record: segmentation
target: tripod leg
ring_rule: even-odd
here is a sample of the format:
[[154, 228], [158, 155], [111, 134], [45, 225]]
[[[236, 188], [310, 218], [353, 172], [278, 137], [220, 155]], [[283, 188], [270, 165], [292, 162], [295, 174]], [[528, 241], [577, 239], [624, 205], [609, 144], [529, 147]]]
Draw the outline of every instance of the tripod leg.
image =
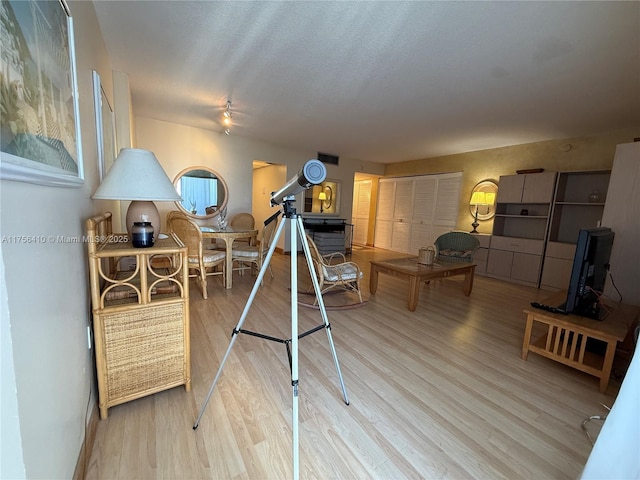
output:
[[245, 320], [266, 271], [276, 247], [278, 238], [280, 237], [284, 228], [285, 222], [281, 222], [276, 233], [273, 241], [257, 277], [248, 300], [244, 308], [243, 312], [239, 321], [233, 332], [230, 343], [215, 377], [210, 388], [207, 396], [201, 408], [198, 416], [193, 426], [194, 431], [197, 428], [223, 369], [223, 368]]
[[291, 372], [292, 394], [292, 436], [293, 476], [294, 480], [299, 479], [299, 442], [298, 419], [298, 386], [299, 382], [298, 373], [298, 303], [297, 280], [297, 224], [292, 221], [290, 234], [291, 262], [291, 347]]
[[327, 336], [342, 391], [345, 404], [349, 405], [348, 395], [346, 389], [340, 367], [332, 336], [325, 305], [317, 277], [308, 242], [304, 233], [304, 227], [302, 221], [302, 217], [297, 217], [297, 222], [303, 249], [309, 270], [315, 293], [322, 319], [324, 323]]

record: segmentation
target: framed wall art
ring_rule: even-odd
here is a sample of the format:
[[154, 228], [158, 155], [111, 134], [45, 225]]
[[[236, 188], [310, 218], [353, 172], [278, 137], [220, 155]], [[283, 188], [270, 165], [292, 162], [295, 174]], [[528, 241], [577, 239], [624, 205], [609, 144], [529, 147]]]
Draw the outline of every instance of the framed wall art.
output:
[[94, 107], [95, 109], [96, 133], [98, 161], [98, 167], [100, 178], [101, 182], [108, 172], [116, 157], [115, 119], [113, 110], [110, 104], [101, 82], [99, 74], [93, 70]]
[[0, 135], [0, 179], [19, 181], [51, 186], [80, 186], [84, 180], [82, 156], [73, 29], [73, 24], [68, 7], [64, 0], [54, 1], [22, 1], [2, 0], [0, 4], [3, 35], [2, 69], [0, 75], [1, 130]]

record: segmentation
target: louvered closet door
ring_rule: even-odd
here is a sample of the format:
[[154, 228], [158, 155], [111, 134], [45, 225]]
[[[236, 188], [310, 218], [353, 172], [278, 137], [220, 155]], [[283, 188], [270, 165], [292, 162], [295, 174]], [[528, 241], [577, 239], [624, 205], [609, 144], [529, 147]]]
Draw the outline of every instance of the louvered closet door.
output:
[[411, 231], [408, 254], [418, 255], [419, 249], [433, 244], [433, 222], [435, 214], [438, 179], [434, 175], [417, 177], [414, 180], [414, 184], [413, 207]]
[[363, 181], [358, 181], [354, 183], [354, 196], [352, 216], [352, 221], [354, 225], [353, 238], [353, 243], [357, 245], [366, 245], [368, 235], [370, 199], [372, 183], [370, 179]]
[[433, 224], [433, 243], [438, 236], [455, 229], [457, 221], [457, 217], [460, 206], [460, 195], [462, 180], [462, 172], [457, 173], [447, 174], [439, 176], [436, 197], [436, 205]]
[[382, 179], [379, 181], [378, 192], [377, 211], [375, 229], [375, 236], [374, 245], [380, 248], [391, 249], [392, 228], [394, 207], [395, 185], [395, 179]]
[[399, 252], [408, 253], [409, 249], [411, 230], [411, 223], [414, 205], [413, 206], [414, 177], [406, 177], [408, 178], [397, 179], [396, 182], [394, 200], [394, 211], [391, 249]]
[[381, 179], [379, 184], [378, 205], [378, 213], [376, 217], [375, 238], [375, 246], [409, 254], [417, 255], [420, 248], [433, 244], [436, 238], [441, 234], [455, 229], [459, 207], [462, 173], [414, 176], [410, 177]]

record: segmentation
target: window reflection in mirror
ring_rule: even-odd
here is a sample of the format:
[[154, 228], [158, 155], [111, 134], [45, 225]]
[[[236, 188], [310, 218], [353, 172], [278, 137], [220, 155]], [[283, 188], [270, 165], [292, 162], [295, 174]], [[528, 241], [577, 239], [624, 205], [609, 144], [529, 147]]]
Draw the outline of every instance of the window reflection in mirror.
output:
[[225, 182], [216, 172], [206, 167], [191, 167], [180, 172], [175, 178], [174, 183], [176, 189], [183, 199], [181, 202], [176, 202], [176, 204], [181, 210], [190, 215], [199, 218], [210, 218], [216, 215], [226, 206], [228, 189]]
[[331, 215], [335, 215], [339, 214], [339, 198], [340, 182], [335, 180], [327, 180], [319, 185], [315, 185], [306, 190], [304, 196], [304, 213], [310, 214]]

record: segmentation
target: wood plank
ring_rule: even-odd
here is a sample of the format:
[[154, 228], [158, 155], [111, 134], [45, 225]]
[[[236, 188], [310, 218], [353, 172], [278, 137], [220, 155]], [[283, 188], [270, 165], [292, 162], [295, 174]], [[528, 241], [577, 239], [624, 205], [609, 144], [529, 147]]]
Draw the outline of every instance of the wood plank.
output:
[[[604, 395], [598, 392], [598, 379], [536, 355], [521, 360], [526, 315], [522, 312], [532, 300], [540, 301], [549, 293], [485, 277], [476, 277], [472, 296], [462, 296], [463, 277], [435, 280], [421, 287], [417, 311], [411, 312], [406, 309], [407, 280], [380, 281], [376, 296], [369, 296], [369, 260], [398, 256], [385, 250], [355, 247], [352, 257], [363, 268], [363, 296], [368, 302], [364, 307], [327, 312], [350, 403], [347, 407], [343, 401], [336, 372], [324, 329], [300, 340], [300, 478], [578, 478], [592, 447], [579, 425], [585, 417], [601, 412], [600, 403], [612, 405], [620, 383], [613, 379]], [[195, 294], [191, 300], [192, 391], [179, 387], [111, 408], [107, 419], [99, 422], [87, 472], [87, 479], [234, 478], [291, 478], [292, 471], [290, 371], [284, 345], [240, 334], [196, 432], [192, 427], [248, 298], [255, 276], [235, 276], [232, 289], [225, 290], [220, 282], [211, 282], [208, 301]], [[290, 337], [289, 256], [275, 255], [272, 262], [275, 278], [266, 275], [243, 327], [280, 338]], [[321, 323], [319, 311], [300, 307], [298, 317], [301, 332]], [[309, 285], [306, 268], [300, 260], [298, 270], [300, 292]], [[346, 304], [355, 300], [344, 292]]]

